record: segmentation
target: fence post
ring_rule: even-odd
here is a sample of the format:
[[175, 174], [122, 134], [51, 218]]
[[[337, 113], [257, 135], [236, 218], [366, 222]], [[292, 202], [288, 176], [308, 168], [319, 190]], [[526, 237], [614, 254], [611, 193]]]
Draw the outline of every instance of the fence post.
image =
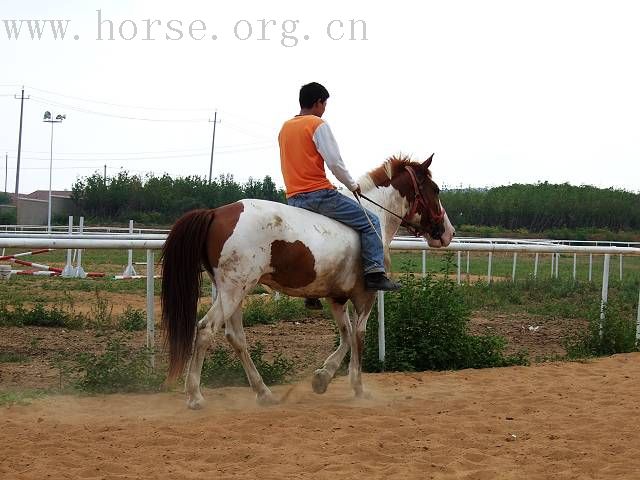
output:
[[[150, 349], [150, 364], [152, 368], [155, 368], [155, 329], [154, 306], [154, 275], [155, 271], [154, 258], [154, 251], [148, 248], [147, 253], [147, 273], [146, 277], [147, 297], [146, 313], [147, 315], [147, 335], [146, 344], [148, 349]], [[194, 321], [194, 319], [190, 319], [190, 321]]]
[[422, 273], [423, 279], [426, 275], [426, 250], [422, 250]]
[[577, 262], [577, 255], [578, 254], [574, 253], [573, 260], [573, 277], [574, 283], [576, 280]]
[[[136, 276], [137, 273], [133, 265], [133, 250], [129, 248], [128, 253], [128, 263], [122, 275], [126, 277]], [[129, 234], [132, 235], [133, 233], [133, 224], [134, 224], [133, 220], [129, 220]]]
[[514, 252], [513, 258], [512, 277], [512, 282], [515, 282], [516, 271], [517, 259], [517, 252]]
[[[74, 271], [72, 259], [72, 249], [67, 249], [66, 263], [61, 274], [62, 278], [72, 278], [74, 275]], [[73, 216], [68, 216], [68, 233], [71, 237], [73, 233]]]
[[460, 285], [461, 283], [461, 251], [458, 251], [457, 254], [457, 284]]
[[468, 281], [469, 283], [470, 267], [470, 253], [471, 252], [467, 251], [466, 266], [467, 283]]
[[[74, 278], [86, 278], [87, 276], [81, 264], [82, 260], [82, 249], [77, 249], [77, 265], [74, 274]], [[84, 218], [82, 215], [79, 220], [79, 234], [82, 235], [83, 233], [84, 222]]]
[[558, 253], [556, 253], [555, 273], [555, 279], [559, 278], [559, 270], [560, 254]]
[[591, 282], [592, 280], [592, 276], [593, 258], [593, 254], [589, 254], [589, 266], [588, 281]]
[[488, 264], [487, 283], [490, 284], [491, 282], [492, 275], [491, 277], [492, 271], [492, 252], [489, 252], [488, 260]]
[[638, 308], [637, 316], [636, 329], [636, 340], [640, 341], [640, 291], [639, 289]]
[[554, 276], [555, 268], [555, 260], [556, 258], [555, 253], [552, 253], [551, 256], [551, 278], [555, 277]]
[[610, 258], [610, 254], [605, 254], [604, 257], [603, 275], [602, 290], [601, 298], [600, 319], [600, 323], [599, 328], [600, 338], [603, 334], [603, 325], [605, 317], [605, 310], [608, 299], [608, 286], [609, 280]]
[[385, 358], [385, 326], [384, 303], [384, 291], [378, 291], [378, 334], [379, 354], [379, 358], [380, 362], [384, 362]]
[[539, 258], [539, 253], [536, 253], [535, 255], [534, 268], [534, 279], [538, 278], [537, 277], [538, 268]]
[[619, 279], [621, 283], [623, 280], [623, 256], [624, 255], [620, 254], [619, 259]]

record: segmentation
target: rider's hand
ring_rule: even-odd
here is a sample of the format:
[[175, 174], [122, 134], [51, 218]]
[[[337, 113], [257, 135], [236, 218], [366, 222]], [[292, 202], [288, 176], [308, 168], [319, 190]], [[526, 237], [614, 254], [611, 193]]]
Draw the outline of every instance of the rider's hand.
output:
[[355, 194], [353, 195], [360, 196], [361, 194], [361, 190], [359, 185], [356, 185], [356, 188], [351, 192]]

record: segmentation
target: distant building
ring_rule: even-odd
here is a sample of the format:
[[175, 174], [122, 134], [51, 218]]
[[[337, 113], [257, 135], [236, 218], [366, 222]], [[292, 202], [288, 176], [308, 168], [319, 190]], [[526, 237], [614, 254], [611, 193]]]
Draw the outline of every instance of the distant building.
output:
[[[15, 194], [6, 192], [11, 199], [12, 204], [17, 207], [17, 223], [20, 225], [46, 225], [48, 217], [48, 206], [49, 190], [38, 190], [28, 194], [20, 194], [17, 203], [14, 200]], [[55, 191], [51, 190], [52, 210], [52, 216], [72, 214], [73, 204], [71, 199], [72, 191]]]

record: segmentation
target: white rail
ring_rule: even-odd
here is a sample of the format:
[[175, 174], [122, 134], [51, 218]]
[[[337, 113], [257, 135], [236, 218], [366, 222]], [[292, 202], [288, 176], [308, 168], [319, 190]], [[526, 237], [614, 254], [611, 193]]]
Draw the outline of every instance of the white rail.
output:
[[[96, 233], [70, 234], [66, 233], [0, 233], [0, 248], [18, 248], [101, 249], [140, 249], [147, 250], [147, 265], [153, 265], [154, 251], [161, 249], [166, 238], [166, 234]], [[522, 244], [520, 239], [501, 239], [503, 243], [499, 243], [494, 239], [487, 239], [484, 243], [455, 241], [443, 250], [462, 252], [489, 252], [489, 282], [491, 277], [491, 257], [494, 252], [514, 252], [514, 262], [512, 278], [515, 278], [516, 253], [550, 253], [556, 257], [560, 254], [591, 254], [600, 254], [604, 255], [602, 306], [607, 302], [610, 255], [640, 256], [640, 248], [626, 246], [568, 245], [543, 241], [528, 241]], [[147, 345], [154, 346], [154, 268], [147, 267]], [[402, 237], [393, 240], [389, 248], [399, 250], [415, 250], [426, 251], [431, 249], [424, 240]], [[380, 359], [384, 361], [384, 309], [379, 309]], [[638, 307], [637, 338], [640, 339], [640, 304]], [[379, 302], [383, 302], [383, 293], [380, 292]], [[556, 267], [555, 276], [557, 276], [558, 259], [556, 258]], [[460, 264], [460, 256], [458, 256], [458, 269]], [[427, 258], [423, 254], [423, 261]], [[461, 278], [458, 272], [457, 279]]]

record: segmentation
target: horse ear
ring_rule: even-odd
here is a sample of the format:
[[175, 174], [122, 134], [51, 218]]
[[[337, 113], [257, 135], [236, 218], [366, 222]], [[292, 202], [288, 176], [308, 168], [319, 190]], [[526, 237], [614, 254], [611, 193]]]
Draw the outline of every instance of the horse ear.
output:
[[431, 155], [422, 165], [425, 169], [430, 167], [431, 164], [434, 156], [434, 154], [431, 154]]

